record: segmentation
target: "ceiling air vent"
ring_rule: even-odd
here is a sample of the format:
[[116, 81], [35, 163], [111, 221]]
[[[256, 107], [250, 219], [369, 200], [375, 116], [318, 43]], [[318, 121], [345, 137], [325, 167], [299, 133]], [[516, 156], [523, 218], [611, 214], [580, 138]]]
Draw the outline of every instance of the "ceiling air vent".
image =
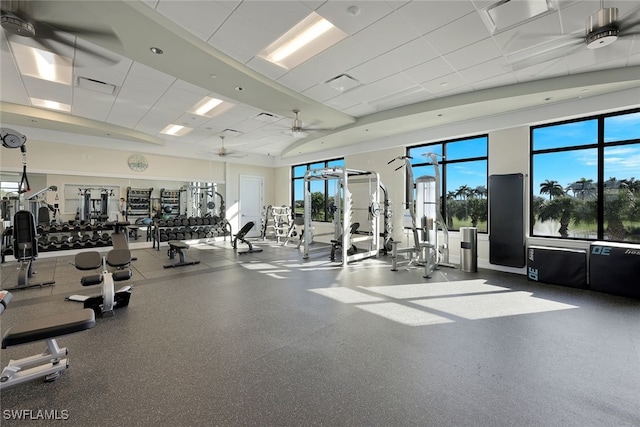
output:
[[273, 114], [265, 112], [262, 112], [255, 117], [256, 120], [267, 123], [272, 123], [281, 119], [277, 116]]
[[362, 84], [356, 80], [352, 77], [346, 74], [342, 74], [326, 81], [325, 84], [341, 92], [345, 92], [354, 88]]
[[78, 87], [97, 92], [109, 95], [113, 95], [115, 91], [115, 85], [109, 84], [98, 80], [82, 77], [78, 77]]

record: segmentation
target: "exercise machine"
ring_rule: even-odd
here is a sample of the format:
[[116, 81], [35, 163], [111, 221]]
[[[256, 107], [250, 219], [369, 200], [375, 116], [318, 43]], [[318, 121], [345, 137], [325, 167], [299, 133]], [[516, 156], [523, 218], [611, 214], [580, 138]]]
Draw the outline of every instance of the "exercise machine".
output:
[[248, 250], [238, 252], [238, 254], [254, 253], [258, 253], [264, 251], [260, 248], [254, 248], [251, 242], [245, 239], [246, 235], [255, 225], [254, 221], [250, 221], [245, 224], [235, 236], [232, 242], [233, 249], [236, 250], [237, 248], [238, 240], [243, 243], [248, 244]]
[[[128, 235], [126, 229], [128, 222], [115, 222], [114, 227], [114, 233], [111, 234], [113, 249], [104, 256], [97, 251], [83, 252], [76, 255], [74, 263], [76, 269], [83, 271], [96, 270], [101, 269], [101, 273], [81, 277], [81, 286], [88, 286], [101, 285], [101, 294], [96, 296], [74, 295], [69, 296], [65, 300], [83, 302], [85, 308], [91, 308], [100, 317], [111, 317], [115, 315], [114, 309], [128, 306], [130, 299], [132, 286], [126, 285], [115, 292], [115, 282], [130, 280], [132, 273], [130, 263], [134, 260], [128, 247]], [[110, 266], [113, 270], [109, 270]]]
[[[10, 327], [6, 332], [2, 341], [2, 349], [18, 345], [34, 343], [40, 341], [45, 341], [47, 348], [40, 354], [15, 360], [10, 360], [0, 375], [0, 390], [5, 389], [23, 383], [41, 378], [48, 382], [54, 381], [69, 367], [68, 352], [67, 348], [59, 348], [56, 337], [91, 329], [96, 325], [94, 310], [84, 309], [32, 320]], [[12, 298], [12, 294], [7, 291], [0, 291], [0, 315], [6, 310]]]
[[167, 252], [170, 260], [174, 260], [177, 253], [179, 256], [179, 262], [171, 262], [162, 266], [165, 268], [172, 268], [182, 266], [199, 264], [201, 262], [199, 260], [187, 261], [185, 259], [185, 255], [183, 251], [189, 248], [189, 245], [184, 242], [177, 240], [168, 241], [169, 248]]
[[[449, 262], [448, 243], [449, 239], [447, 226], [441, 215], [440, 179], [438, 159], [436, 153], [425, 153], [424, 156], [431, 158], [435, 171], [435, 176], [425, 175], [414, 179], [410, 156], [401, 156], [388, 161], [388, 165], [398, 160], [404, 163], [396, 168], [396, 170], [405, 168], [408, 183], [406, 208], [405, 213], [405, 228], [410, 229], [414, 245], [402, 248], [398, 248], [399, 242], [392, 240], [392, 271], [397, 271], [398, 255], [403, 253], [408, 254], [408, 265], [424, 266], [424, 278], [430, 278], [434, 270], [439, 266], [454, 267]], [[443, 241], [439, 241], [439, 229], [443, 235]], [[418, 227], [418, 217], [420, 223]]]
[[[103, 256], [98, 251], [84, 252], [76, 255], [74, 264], [77, 269], [83, 271], [103, 269], [99, 274], [83, 276], [81, 280], [82, 286], [101, 285], [101, 294], [96, 296], [72, 295], [66, 298], [66, 300], [83, 302], [85, 308], [90, 308], [100, 317], [111, 317], [115, 315], [114, 309], [128, 306], [132, 287], [128, 284], [115, 292], [115, 282], [130, 280], [133, 271], [127, 268], [131, 261], [131, 254], [129, 249], [113, 249]], [[111, 272], [108, 267], [116, 268]]]
[[13, 252], [14, 256], [20, 263], [17, 282], [17, 286], [10, 288], [6, 288], [6, 290], [18, 290], [36, 287], [51, 286], [55, 284], [55, 281], [51, 281], [36, 283], [29, 281], [36, 273], [33, 269], [33, 264], [38, 255], [38, 246], [35, 220], [31, 212], [22, 210], [17, 212], [14, 216], [13, 235]]
[[[310, 188], [310, 183], [316, 181], [328, 181], [336, 191], [331, 209], [333, 216], [334, 225], [333, 240], [341, 240], [340, 244], [332, 244], [333, 248], [341, 248], [342, 254], [342, 265], [346, 267], [347, 263], [371, 257], [377, 257], [381, 250], [380, 236], [381, 190], [383, 186], [378, 173], [339, 167], [331, 167], [319, 169], [310, 169], [305, 172], [304, 224], [305, 236], [303, 240], [304, 246], [303, 259], [309, 258], [309, 245], [311, 241], [308, 231], [312, 229], [311, 222], [311, 213], [313, 209]], [[351, 225], [357, 222], [368, 225], [369, 230], [351, 233]], [[367, 246], [361, 250], [354, 252], [351, 247], [356, 244]], [[362, 185], [357, 193], [351, 186], [356, 184]]]

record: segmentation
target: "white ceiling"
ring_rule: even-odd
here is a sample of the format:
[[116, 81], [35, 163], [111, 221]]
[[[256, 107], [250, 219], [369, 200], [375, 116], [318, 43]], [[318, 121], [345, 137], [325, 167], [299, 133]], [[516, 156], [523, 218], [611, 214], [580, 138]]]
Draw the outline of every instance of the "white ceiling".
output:
[[[496, 32], [486, 25], [486, 8], [496, 1], [476, 0], [378, 1], [241, 1], [146, 0], [142, 1], [2, 1], [2, 10], [12, 5], [26, 6], [33, 19], [62, 27], [72, 26], [112, 33], [113, 37], [98, 35], [69, 36], [79, 48], [54, 45], [74, 60], [74, 85], [68, 86], [20, 75], [11, 48], [2, 31], [0, 99], [2, 103], [1, 125], [26, 133], [46, 130], [48, 138], [62, 142], [75, 139], [69, 135], [92, 135], [96, 141], [107, 139], [112, 147], [131, 151], [178, 152], [187, 157], [201, 157], [219, 149], [221, 134], [229, 151], [284, 158], [449, 123], [583, 97], [589, 97], [640, 86], [640, 34], [623, 36], [610, 46], [591, 51], [583, 44], [567, 50], [556, 50], [557, 46], [583, 36], [587, 18], [600, 8], [600, 1], [548, 0], [553, 10], [537, 18]], [[348, 34], [343, 41], [289, 71], [267, 62], [256, 55], [313, 10]], [[233, 108], [211, 119], [186, 112], [207, 95], [235, 104]], [[618, 7], [620, 16], [630, 22], [640, 22], [640, 3], [636, 0], [610, 0], [604, 6]], [[72, 104], [71, 115], [33, 107], [30, 96]], [[325, 129], [298, 140], [288, 133], [295, 110], [299, 110], [304, 127]], [[77, 86], [79, 76], [116, 86], [112, 96]], [[361, 84], [343, 93], [324, 83], [345, 73]], [[182, 137], [159, 134], [170, 123], [188, 126], [194, 130]], [[115, 60], [109, 63], [86, 53], [97, 51]], [[148, 48], [160, 47], [165, 54], [155, 56]], [[29, 45], [30, 39], [13, 40]], [[552, 52], [552, 61], [543, 52]]]

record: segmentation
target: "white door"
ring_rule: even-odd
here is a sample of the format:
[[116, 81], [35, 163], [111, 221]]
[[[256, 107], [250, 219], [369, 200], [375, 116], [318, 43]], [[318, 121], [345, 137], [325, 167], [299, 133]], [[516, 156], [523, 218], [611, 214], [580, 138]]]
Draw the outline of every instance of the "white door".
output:
[[247, 237], [256, 237], [260, 236], [261, 218], [264, 200], [264, 177], [241, 175], [239, 192], [240, 204], [239, 210], [240, 216], [240, 221], [239, 228], [242, 228], [247, 222], [253, 221], [256, 225], [248, 232]]

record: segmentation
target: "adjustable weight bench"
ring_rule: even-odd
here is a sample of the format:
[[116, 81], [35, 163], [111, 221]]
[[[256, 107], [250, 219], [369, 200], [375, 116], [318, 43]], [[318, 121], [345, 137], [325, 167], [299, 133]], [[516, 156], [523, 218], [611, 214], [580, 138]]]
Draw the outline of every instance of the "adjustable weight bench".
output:
[[[89, 309], [84, 309], [28, 321], [11, 327], [5, 333], [2, 342], [2, 349], [17, 345], [27, 344], [39, 341], [46, 341], [47, 349], [40, 354], [16, 360], [10, 360], [0, 375], [0, 390], [22, 383], [41, 378], [48, 382], [53, 381], [59, 377], [63, 371], [69, 367], [69, 362], [67, 358], [68, 350], [57, 345], [56, 337], [82, 331], [95, 327], [95, 313]], [[0, 315], [4, 312], [12, 298], [12, 293], [5, 291], [0, 291]]]
[[[131, 286], [125, 286], [117, 291], [114, 290], [114, 282], [130, 280], [133, 272], [129, 269], [122, 269], [131, 263], [131, 252], [127, 249], [112, 249], [104, 258], [99, 252], [93, 251], [80, 253], [76, 255], [74, 264], [77, 269], [82, 271], [102, 269], [102, 273], [82, 277], [81, 282], [82, 286], [102, 285], [102, 294], [97, 296], [71, 295], [65, 299], [72, 301], [80, 301], [84, 303], [84, 308], [90, 308], [98, 315], [104, 317], [115, 316], [114, 309], [128, 306], [131, 294]], [[112, 272], [108, 270], [107, 266], [118, 269]]]
[[250, 221], [245, 224], [235, 236], [232, 243], [233, 249], [237, 249], [237, 241], [239, 240], [244, 243], [248, 245], [248, 250], [240, 252], [237, 254], [254, 253], [262, 252], [263, 250], [259, 248], [254, 248], [251, 242], [245, 239], [246, 234], [253, 228], [255, 224], [253, 221]]
[[177, 253], [179, 256], [179, 263], [171, 262], [162, 266], [165, 268], [170, 268], [188, 265], [193, 265], [201, 263], [199, 260], [189, 261], [185, 261], [185, 255], [183, 251], [184, 250], [189, 248], [189, 245], [181, 241], [177, 240], [168, 240], [169, 248], [167, 252], [170, 260], [174, 260]]

